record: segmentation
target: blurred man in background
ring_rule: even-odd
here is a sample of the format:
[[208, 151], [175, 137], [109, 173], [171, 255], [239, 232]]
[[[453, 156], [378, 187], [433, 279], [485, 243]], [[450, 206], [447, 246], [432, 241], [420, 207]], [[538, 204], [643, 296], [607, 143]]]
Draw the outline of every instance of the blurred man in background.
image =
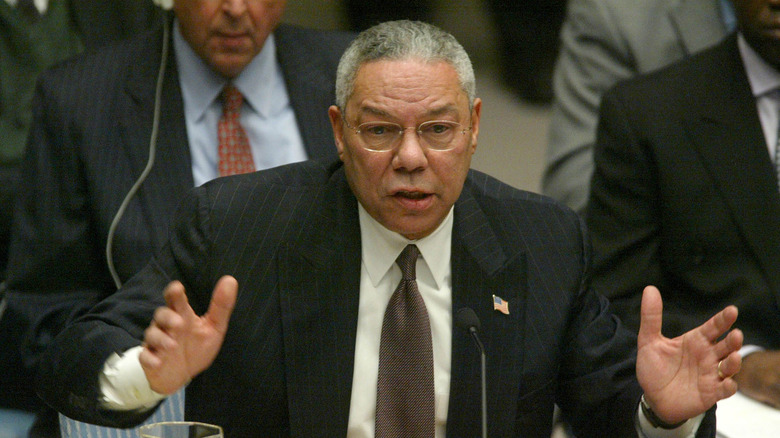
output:
[[[287, 2], [280, 0], [258, 2], [239, 0], [175, 0], [172, 11], [151, 30], [101, 50], [61, 64], [43, 74], [36, 92], [32, 126], [17, 197], [4, 312], [0, 327], [4, 343], [19, 349], [24, 366], [8, 369], [18, 374], [26, 394], [32, 396], [31, 372], [39, 356], [68, 321], [87, 311], [142, 267], [167, 236], [168, 223], [181, 197], [191, 188], [220, 175], [269, 167], [310, 158], [336, 157], [325, 109], [334, 102], [333, 84], [337, 62], [352, 34], [317, 31], [279, 24]], [[160, 95], [155, 95], [161, 70]]]

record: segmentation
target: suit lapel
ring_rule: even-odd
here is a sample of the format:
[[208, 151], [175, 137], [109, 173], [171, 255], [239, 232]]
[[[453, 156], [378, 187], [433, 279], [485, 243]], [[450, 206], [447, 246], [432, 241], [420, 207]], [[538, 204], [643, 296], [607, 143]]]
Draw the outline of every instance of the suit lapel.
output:
[[292, 394], [289, 409], [292, 436], [345, 436], [349, 417], [359, 298], [360, 265], [361, 251], [357, 203], [344, 178], [343, 170], [338, 170], [318, 201], [322, 207], [311, 210], [324, 213], [308, 220], [302, 231], [302, 237], [295, 244], [281, 250], [278, 259], [286, 367], [290, 372], [287, 376], [288, 394]]
[[691, 133], [694, 145], [731, 210], [735, 221], [763, 268], [777, 297], [780, 290], [780, 276], [777, 269], [780, 264], [780, 229], [766, 225], [776, 223], [780, 213], [780, 195], [777, 188], [777, 178], [767, 150], [755, 104], [736, 44], [736, 38], [732, 37], [725, 46], [723, 60], [706, 81], [708, 93], [695, 101], [700, 102], [689, 119], [684, 122]]
[[[161, 109], [154, 165], [147, 181], [155, 182], [145, 184], [137, 196], [149, 213], [143, 216], [154, 223], [157, 216], [167, 219], [168, 215], [155, 215], [151, 213], [162, 206], [175, 207], [182, 195], [194, 185], [181, 93], [175, 59], [172, 48], [169, 53], [161, 101]], [[156, 83], [161, 53], [162, 28], [144, 39], [138, 53], [143, 54], [128, 72], [124, 92], [120, 94], [114, 114], [118, 114], [123, 152], [130, 167], [129, 185], [141, 175], [148, 162], [150, 136], [152, 131]], [[157, 224], [151, 229], [167, 229], [167, 223]]]
[[[522, 330], [518, 330], [524, 323], [524, 281], [517, 281], [525, 278], [525, 257], [521, 254], [505, 254], [487, 219], [468, 189], [465, 189], [455, 207], [455, 223], [453, 228], [452, 273], [452, 314], [465, 307], [473, 309], [482, 323], [479, 335], [486, 349], [488, 417], [489, 436], [510, 436], [513, 429], [520, 383]], [[478, 349], [468, 333], [461, 328], [453, 327], [452, 340], [452, 359], [450, 397], [447, 430], [458, 436], [480, 436], [481, 424], [480, 408], [481, 364]], [[506, 315], [493, 309], [493, 294], [508, 301], [510, 313]]]
[[712, 46], [722, 39], [727, 33], [719, 8], [719, 1], [705, 1], [683, 0], [670, 7], [669, 17], [679, 36], [679, 40], [683, 46], [685, 53], [690, 55]]

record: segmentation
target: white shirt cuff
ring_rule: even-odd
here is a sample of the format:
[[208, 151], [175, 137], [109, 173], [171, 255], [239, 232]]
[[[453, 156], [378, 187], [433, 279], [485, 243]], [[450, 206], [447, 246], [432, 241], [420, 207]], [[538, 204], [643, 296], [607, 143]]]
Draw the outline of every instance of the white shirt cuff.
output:
[[638, 406], [637, 419], [638, 417], [637, 431], [640, 438], [694, 438], [704, 417], [704, 413], [688, 420], [679, 427], [674, 429], [664, 429], [654, 427], [647, 419], [640, 406]]
[[141, 345], [130, 349], [121, 355], [114, 353], [107, 360], [99, 377], [100, 390], [102, 395], [101, 400], [103, 406], [109, 409], [125, 411], [134, 410], [147, 410], [153, 408], [167, 396], [155, 392], [151, 388], [139, 361], [139, 356], [143, 348]]
[[742, 358], [744, 358], [750, 354], [757, 352], [758, 352], [766, 350], [762, 347], [755, 345], [743, 345], [743, 346], [739, 351], [740, 354]]

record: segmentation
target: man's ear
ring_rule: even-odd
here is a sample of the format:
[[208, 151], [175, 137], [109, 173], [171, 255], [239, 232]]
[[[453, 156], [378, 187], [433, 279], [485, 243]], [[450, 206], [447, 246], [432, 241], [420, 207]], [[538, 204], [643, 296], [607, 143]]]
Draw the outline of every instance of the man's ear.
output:
[[472, 129], [471, 134], [471, 141], [472, 155], [476, 150], [477, 142], [479, 131], [480, 122], [481, 114], [482, 102], [480, 98], [476, 98], [473, 105], [472, 109], [471, 120]]
[[335, 142], [339, 157], [343, 159], [344, 145], [343, 139], [344, 133], [344, 127], [342, 119], [342, 113], [339, 107], [333, 105], [328, 108], [328, 113], [331, 124]]

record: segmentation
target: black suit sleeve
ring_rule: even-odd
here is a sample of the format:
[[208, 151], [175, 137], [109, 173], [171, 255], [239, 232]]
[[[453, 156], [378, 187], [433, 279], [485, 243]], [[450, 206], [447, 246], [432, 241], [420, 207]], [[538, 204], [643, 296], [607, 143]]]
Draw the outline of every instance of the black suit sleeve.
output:
[[44, 351], [47, 345], [72, 316], [84, 313], [105, 294], [113, 289], [105, 272], [104, 258], [100, 252], [103, 245], [92, 221], [94, 212], [89, 207], [90, 190], [83, 177], [84, 168], [79, 158], [78, 143], [81, 132], [75, 128], [74, 109], [66, 103], [78, 98], [76, 91], [63, 91], [62, 82], [52, 75], [53, 81], [39, 80], [33, 107], [34, 119], [22, 168], [22, 172], [16, 202], [8, 269], [7, 316], [15, 320], [26, 329], [18, 343], [28, 371], [33, 369], [38, 356]]
[[101, 406], [98, 379], [105, 362], [112, 353], [120, 353], [140, 344], [156, 309], [165, 304], [162, 292], [168, 283], [175, 279], [182, 279], [191, 305], [198, 314], [202, 314], [207, 306], [214, 283], [208, 269], [209, 245], [205, 236], [209, 221], [202, 221], [200, 215], [206, 211], [200, 208], [199, 198], [193, 196], [185, 199], [177, 216], [177, 223], [169, 242], [145, 268], [127, 282], [123, 288], [102, 301], [83, 316], [67, 327], [52, 343], [41, 359], [37, 374], [37, 391], [45, 402], [69, 417], [82, 421], [113, 427], [132, 427], [147, 418], [154, 411], [126, 412], [107, 410]]
[[660, 237], [656, 206], [659, 202], [652, 158], [645, 149], [643, 140], [635, 133], [640, 129], [618, 94], [612, 92], [605, 95], [602, 103], [594, 153], [595, 169], [591, 184], [591, 193], [586, 215], [587, 223], [595, 250], [593, 284], [596, 291], [608, 297], [615, 312], [632, 331], [638, 332], [639, 325], [641, 294], [645, 285], [652, 284], [665, 292], [666, 286], [662, 281], [659, 253]]
[[[595, 250], [593, 256], [593, 289], [608, 297], [613, 311], [634, 334], [639, 330], [642, 291], [646, 285], [655, 285], [662, 291], [670, 291], [672, 287], [665, 282], [659, 253], [662, 239], [660, 233], [658, 180], [649, 141], [642, 136], [644, 119], [632, 116], [641, 113], [630, 105], [621, 88], [617, 87], [604, 95], [599, 113], [599, 120], [594, 151], [595, 168], [591, 183], [590, 197], [586, 211], [586, 221]], [[715, 406], [706, 413], [696, 435], [697, 438], [714, 437], [716, 433]], [[665, 326], [672, 321], [674, 327], [681, 327], [665, 314]]]

